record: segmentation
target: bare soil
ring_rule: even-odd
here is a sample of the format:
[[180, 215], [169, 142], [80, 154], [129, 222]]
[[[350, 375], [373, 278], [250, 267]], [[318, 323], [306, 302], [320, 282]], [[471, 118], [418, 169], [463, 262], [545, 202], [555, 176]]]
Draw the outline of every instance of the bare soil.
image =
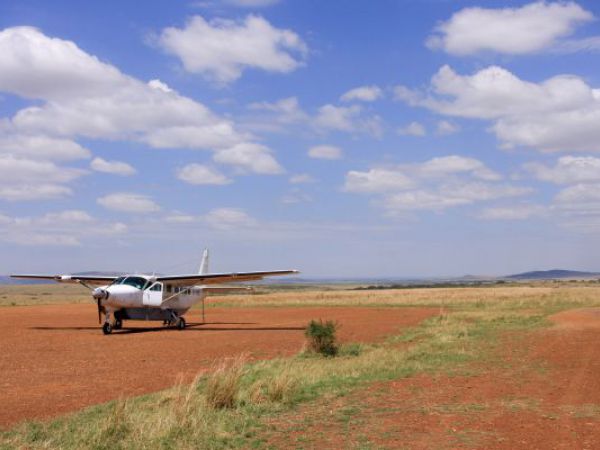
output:
[[310, 319], [337, 320], [341, 326], [339, 334], [342, 342], [368, 342], [381, 340], [407, 326], [413, 326], [438, 312], [437, 308], [359, 308], [355, 307], [299, 308], [212, 308], [207, 311], [206, 324], [201, 324], [200, 311], [191, 311], [186, 317], [189, 327], [183, 331], [162, 328], [155, 322], [124, 322], [124, 329], [107, 336], [103, 335], [97, 321], [95, 305], [73, 304], [0, 308], [0, 427], [5, 428], [27, 419], [44, 419], [113, 399], [149, 393], [169, 387], [181, 379], [188, 380], [199, 373], [208, 370], [216, 359], [247, 353], [250, 359], [265, 359], [294, 354], [302, 349], [304, 342], [304, 328]]
[[338, 399], [324, 399], [317, 404], [305, 405], [293, 412], [273, 420], [270, 443], [276, 448], [286, 442], [291, 446], [307, 448], [375, 448], [447, 449], [468, 448], [495, 449], [600, 449], [600, 309], [589, 308], [563, 312], [550, 318], [557, 324], [549, 329], [503, 336], [495, 355], [496, 361], [473, 364], [473, 375], [423, 375], [374, 385]]

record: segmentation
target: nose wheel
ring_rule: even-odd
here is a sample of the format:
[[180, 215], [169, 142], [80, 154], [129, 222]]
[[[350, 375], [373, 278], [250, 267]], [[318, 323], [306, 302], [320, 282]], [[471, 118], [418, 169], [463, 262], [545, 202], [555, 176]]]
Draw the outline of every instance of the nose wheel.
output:
[[102, 328], [102, 330], [104, 335], [108, 335], [112, 333], [113, 327], [110, 322], [105, 322]]

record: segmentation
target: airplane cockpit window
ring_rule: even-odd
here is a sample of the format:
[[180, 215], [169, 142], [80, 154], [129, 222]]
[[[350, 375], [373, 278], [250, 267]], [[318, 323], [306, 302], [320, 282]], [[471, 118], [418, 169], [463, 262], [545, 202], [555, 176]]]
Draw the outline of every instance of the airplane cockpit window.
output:
[[111, 285], [128, 285], [134, 287], [138, 289], [144, 289], [148, 282], [148, 280], [142, 277], [131, 276], [129, 277], [120, 277], [115, 280]]
[[128, 277], [121, 283], [127, 285], [132, 286], [138, 289], [144, 289], [144, 288], [148, 282], [148, 280], [144, 278], [140, 277]]

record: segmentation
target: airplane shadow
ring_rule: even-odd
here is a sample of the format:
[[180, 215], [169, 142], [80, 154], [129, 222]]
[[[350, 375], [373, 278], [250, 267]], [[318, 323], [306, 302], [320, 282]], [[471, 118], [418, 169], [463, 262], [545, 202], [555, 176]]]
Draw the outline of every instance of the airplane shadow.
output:
[[[259, 331], [300, 331], [306, 328], [301, 326], [297, 327], [246, 327], [242, 326], [216, 327], [213, 325], [256, 325], [256, 323], [242, 322], [208, 322], [204, 323], [187, 323], [185, 332], [194, 331]], [[120, 330], [114, 330], [112, 335], [123, 335], [140, 333], [157, 332], [180, 331], [173, 327], [160, 326], [158, 327], [130, 328], [125, 327]], [[76, 331], [91, 330], [101, 330], [101, 327], [61, 327], [40, 326], [36, 327], [30, 327], [31, 330], [44, 330], [48, 331], [57, 330], [72, 330]]]

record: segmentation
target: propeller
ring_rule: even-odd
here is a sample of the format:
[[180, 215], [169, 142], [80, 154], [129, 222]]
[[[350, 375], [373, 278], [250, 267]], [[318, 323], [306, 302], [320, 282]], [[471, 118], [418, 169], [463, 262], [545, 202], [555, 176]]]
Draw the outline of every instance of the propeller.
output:
[[97, 288], [93, 290], [92, 296], [97, 302], [97, 307], [98, 313], [99, 323], [102, 323], [102, 314], [107, 312], [105, 308], [102, 304], [102, 300], [108, 298], [109, 294], [109, 292], [101, 288]]
[[99, 324], [101, 324], [102, 320], [102, 315], [104, 308], [101, 304], [101, 299], [99, 298], [98, 297], [97, 302], [98, 316]]

